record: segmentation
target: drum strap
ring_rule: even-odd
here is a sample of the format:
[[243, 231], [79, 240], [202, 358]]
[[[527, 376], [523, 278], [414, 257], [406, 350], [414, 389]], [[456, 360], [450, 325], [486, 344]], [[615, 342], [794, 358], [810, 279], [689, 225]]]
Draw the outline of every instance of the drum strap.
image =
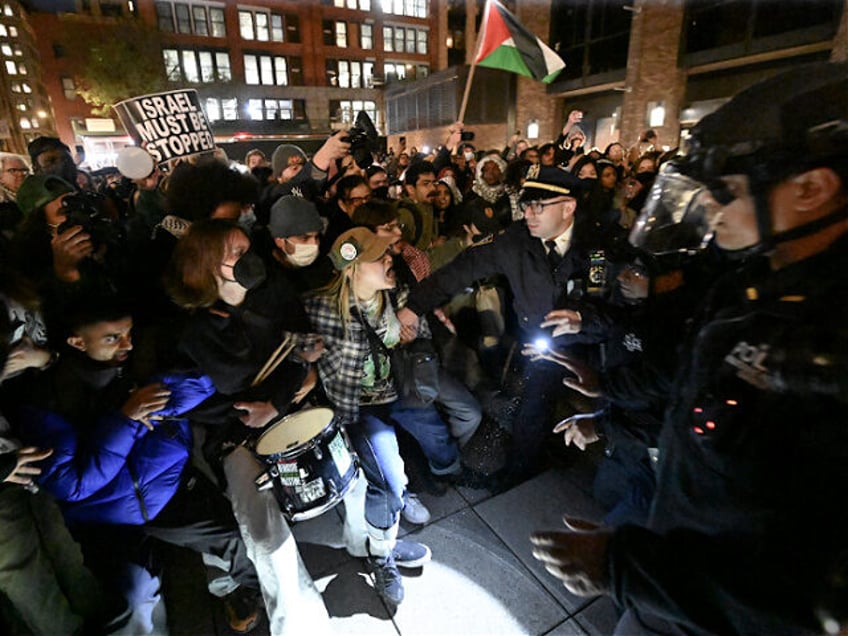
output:
[[260, 384], [273, 373], [286, 356], [291, 352], [295, 345], [294, 339], [291, 333], [286, 333], [284, 339], [271, 355], [252, 381], [251, 386], [254, 387]]

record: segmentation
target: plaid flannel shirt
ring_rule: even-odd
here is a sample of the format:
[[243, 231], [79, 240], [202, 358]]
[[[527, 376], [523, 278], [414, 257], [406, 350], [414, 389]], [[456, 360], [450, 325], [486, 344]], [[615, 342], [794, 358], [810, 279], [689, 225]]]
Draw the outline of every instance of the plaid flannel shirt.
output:
[[[346, 330], [338, 311], [335, 297], [327, 294], [319, 294], [306, 297], [303, 303], [312, 322], [314, 331], [323, 336], [325, 351], [316, 363], [319, 376], [325, 391], [335, 408], [335, 414], [347, 424], [356, 422], [359, 416], [360, 398], [362, 391], [364, 361], [370, 353], [368, 338], [364, 328], [355, 318], [348, 323]], [[389, 305], [388, 301], [380, 321], [387, 322], [395, 309], [405, 304], [406, 293], [402, 291]], [[428, 339], [432, 336], [423, 316], [419, 322], [418, 337]]]

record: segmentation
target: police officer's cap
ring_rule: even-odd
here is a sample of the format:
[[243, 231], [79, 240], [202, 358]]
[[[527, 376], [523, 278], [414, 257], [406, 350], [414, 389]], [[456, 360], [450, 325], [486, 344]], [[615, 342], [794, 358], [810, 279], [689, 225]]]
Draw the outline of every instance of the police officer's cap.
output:
[[576, 197], [581, 187], [581, 182], [577, 177], [563, 168], [552, 166], [542, 166], [537, 164], [530, 167], [520, 195], [520, 200], [525, 201], [549, 199], [562, 196]]

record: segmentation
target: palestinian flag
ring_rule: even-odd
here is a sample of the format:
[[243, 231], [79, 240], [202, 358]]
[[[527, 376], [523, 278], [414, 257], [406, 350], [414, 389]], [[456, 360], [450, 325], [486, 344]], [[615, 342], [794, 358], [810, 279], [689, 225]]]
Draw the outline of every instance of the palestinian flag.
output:
[[565, 66], [561, 58], [523, 25], [496, 0], [488, 0], [485, 9], [479, 37], [481, 42], [475, 63], [482, 66], [504, 70], [526, 76], [550, 84]]

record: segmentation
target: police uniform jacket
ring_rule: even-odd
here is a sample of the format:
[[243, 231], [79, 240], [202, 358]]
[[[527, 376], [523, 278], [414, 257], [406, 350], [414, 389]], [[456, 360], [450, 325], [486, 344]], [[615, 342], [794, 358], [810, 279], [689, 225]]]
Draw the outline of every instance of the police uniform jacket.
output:
[[458, 257], [423, 281], [410, 295], [407, 306], [419, 315], [439, 306], [478, 280], [500, 274], [508, 279], [514, 298], [514, 308], [522, 330], [533, 333], [552, 309], [562, 306], [569, 295], [579, 295], [588, 270], [589, 260], [576, 228], [570, 247], [554, 271], [550, 269], [542, 240], [531, 236], [525, 223], [521, 221], [514, 224], [492, 239], [462, 252]]
[[717, 287], [681, 369], [661, 438], [658, 483], [648, 529], [623, 527], [614, 535], [611, 552], [612, 592], [622, 605], [671, 620], [689, 633], [795, 634], [819, 629], [813, 608], [828, 594], [828, 571], [848, 554], [848, 507], [844, 504], [848, 483], [848, 259], [848, 237], [844, 237], [825, 252], [776, 271], [747, 267], [747, 279], [738, 274]]

